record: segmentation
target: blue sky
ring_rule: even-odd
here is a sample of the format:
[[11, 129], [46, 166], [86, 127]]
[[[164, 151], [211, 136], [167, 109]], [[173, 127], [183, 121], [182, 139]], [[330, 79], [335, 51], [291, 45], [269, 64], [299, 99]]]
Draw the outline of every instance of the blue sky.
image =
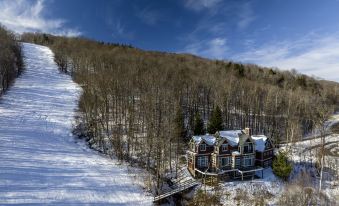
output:
[[282, 69], [295, 69], [299, 72], [330, 80], [339, 81], [339, 0], [94, 0], [0, 0], [0, 22], [10, 29], [20, 33], [27, 31], [41, 31], [61, 35], [76, 36], [80, 35], [101, 41], [127, 43], [142, 49], [194, 54], [214, 59], [224, 59], [275, 67]]

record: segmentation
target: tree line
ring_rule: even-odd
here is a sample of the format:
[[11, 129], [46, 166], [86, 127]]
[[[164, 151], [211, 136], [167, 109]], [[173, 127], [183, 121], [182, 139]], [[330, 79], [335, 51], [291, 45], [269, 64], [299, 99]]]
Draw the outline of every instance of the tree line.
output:
[[228, 61], [211, 60], [187, 54], [177, 54], [160, 52], [144, 51], [129, 45], [111, 44], [78, 37], [72, 38], [54, 36], [46, 34], [28, 33], [22, 35], [22, 40], [49, 46], [55, 54], [55, 60], [62, 71], [70, 74], [76, 82], [82, 86], [83, 92], [78, 105], [82, 115], [81, 121], [86, 129], [90, 144], [105, 153], [115, 156], [121, 160], [126, 160], [132, 163], [137, 163], [153, 173], [155, 177], [154, 186], [161, 189], [162, 179], [167, 173], [177, 171], [182, 156], [185, 152], [186, 144], [192, 134], [208, 131], [212, 132], [221, 129], [241, 129], [248, 126], [256, 134], [266, 134], [275, 142], [285, 141], [290, 142], [300, 140], [306, 134], [314, 130], [320, 119], [322, 112], [319, 108], [334, 110], [339, 101], [338, 83], [323, 81], [293, 71], [283, 71], [273, 68], [265, 68], [249, 64], [244, 64]]
[[14, 34], [2, 26], [0, 24], [0, 95], [6, 91], [16, 77], [21, 73], [23, 66], [21, 47], [19, 43], [18, 43]]

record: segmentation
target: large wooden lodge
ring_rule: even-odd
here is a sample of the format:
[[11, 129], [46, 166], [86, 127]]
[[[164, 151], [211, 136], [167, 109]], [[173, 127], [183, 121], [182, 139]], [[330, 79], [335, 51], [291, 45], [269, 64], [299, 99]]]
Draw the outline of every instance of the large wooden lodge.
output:
[[208, 134], [199, 136], [193, 136], [189, 144], [189, 150], [187, 151], [188, 163], [188, 169], [194, 177], [205, 175], [220, 176], [228, 178], [244, 178], [244, 176], [253, 176], [256, 171], [262, 171], [264, 167], [271, 166], [273, 155], [273, 146], [271, 140], [264, 135], [251, 135], [249, 127], [243, 130], [236, 130], [220, 131], [213, 135]]

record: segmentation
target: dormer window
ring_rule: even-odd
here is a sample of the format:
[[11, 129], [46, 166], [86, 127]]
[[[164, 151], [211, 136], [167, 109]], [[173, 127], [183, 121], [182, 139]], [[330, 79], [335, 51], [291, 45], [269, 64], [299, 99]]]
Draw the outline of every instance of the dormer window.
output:
[[252, 153], [253, 152], [253, 148], [252, 143], [247, 143], [249, 144], [245, 144], [244, 147], [244, 153]]
[[253, 147], [251, 143], [249, 143], [249, 151], [252, 152], [253, 152]]
[[200, 151], [206, 151], [206, 144], [201, 144], [200, 147]]
[[222, 144], [221, 147], [222, 152], [224, 152], [228, 150], [228, 144]]

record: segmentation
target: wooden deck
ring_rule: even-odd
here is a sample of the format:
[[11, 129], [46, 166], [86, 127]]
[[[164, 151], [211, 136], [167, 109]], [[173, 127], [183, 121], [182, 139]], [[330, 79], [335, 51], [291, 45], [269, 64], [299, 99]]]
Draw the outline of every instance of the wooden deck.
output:
[[222, 171], [218, 173], [206, 172], [201, 171], [197, 169], [194, 170], [196, 171], [202, 174], [202, 175], [211, 176], [218, 176], [231, 172], [237, 172], [241, 175], [241, 179], [243, 180], [245, 176], [243, 175], [247, 173], [252, 173], [257, 171], [261, 171], [262, 173], [262, 179], [263, 177], [263, 172], [264, 168], [260, 167], [254, 167], [249, 169], [243, 170], [236, 168]]

